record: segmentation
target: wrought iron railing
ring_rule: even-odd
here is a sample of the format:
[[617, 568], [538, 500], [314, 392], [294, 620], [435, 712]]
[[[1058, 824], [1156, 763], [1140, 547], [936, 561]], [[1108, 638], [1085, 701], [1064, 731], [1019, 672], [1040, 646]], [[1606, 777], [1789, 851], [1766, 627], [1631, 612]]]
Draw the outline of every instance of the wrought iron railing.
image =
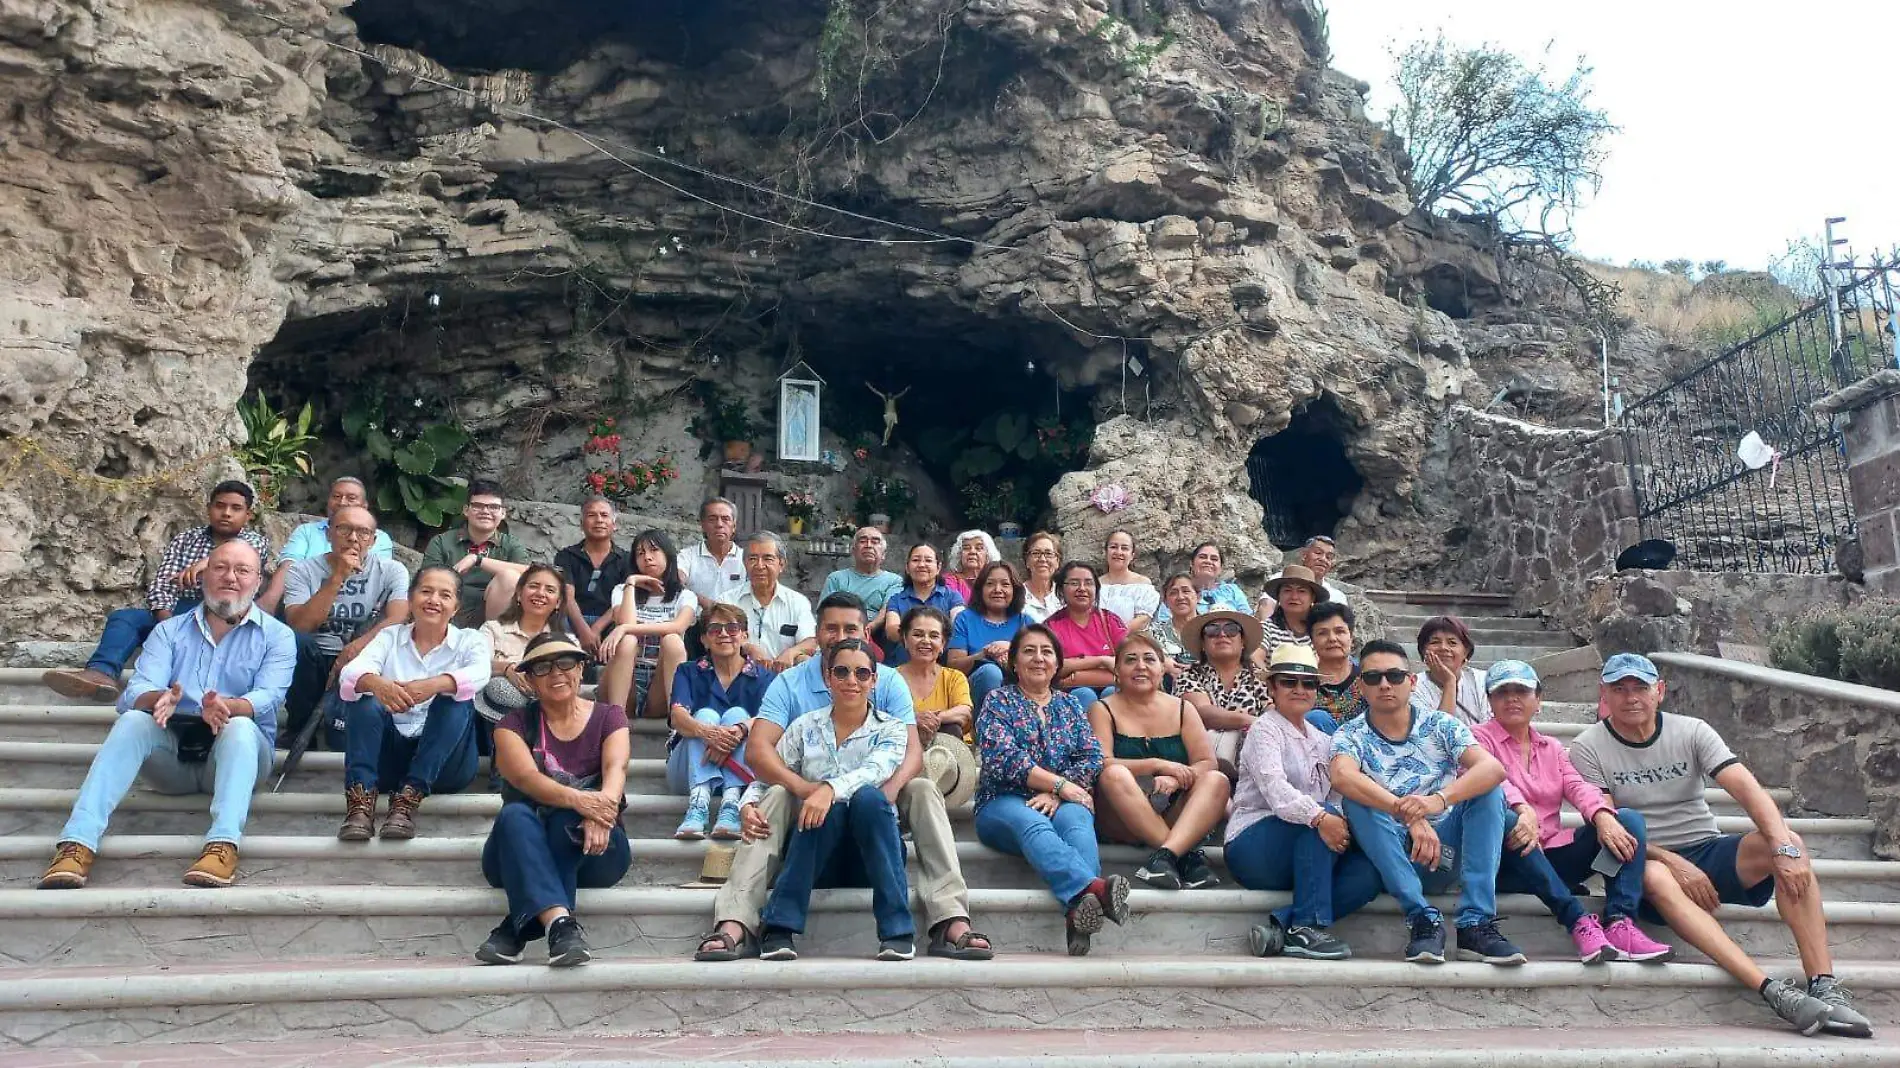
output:
[[[1628, 406], [1620, 420], [1643, 538], [1665, 538], [1677, 545], [1677, 565], [1691, 570], [1814, 573], [1832, 572], [1839, 542], [1855, 533], [1855, 515], [1848, 489], [1844, 451], [1838, 426], [1810, 411], [1812, 402], [1882, 367], [1895, 366], [1895, 295], [1900, 286], [1900, 266], [1858, 271], [1822, 299], [1757, 335], [1696, 366], [1662, 388]], [[1778, 456], [1761, 468], [1751, 468], [1738, 454], [1739, 443], [1753, 430]]]

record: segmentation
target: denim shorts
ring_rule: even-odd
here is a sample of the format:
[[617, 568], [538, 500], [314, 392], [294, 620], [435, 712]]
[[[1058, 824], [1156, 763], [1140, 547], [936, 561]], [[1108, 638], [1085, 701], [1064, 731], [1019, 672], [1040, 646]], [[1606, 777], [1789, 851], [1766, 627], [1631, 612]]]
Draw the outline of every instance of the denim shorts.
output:
[[[1774, 880], [1772, 874], [1750, 887], [1742, 883], [1736, 866], [1742, 835], [1734, 834], [1715, 837], [1674, 851], [1694, 865], [1708, 877], [1722, 903], [1757, 907], [1767, 904], [1774, 895]], [[1662, 920], [1646, 900], [1641, 907], [1640, 915], [1647, 922], [1658, 923]]]

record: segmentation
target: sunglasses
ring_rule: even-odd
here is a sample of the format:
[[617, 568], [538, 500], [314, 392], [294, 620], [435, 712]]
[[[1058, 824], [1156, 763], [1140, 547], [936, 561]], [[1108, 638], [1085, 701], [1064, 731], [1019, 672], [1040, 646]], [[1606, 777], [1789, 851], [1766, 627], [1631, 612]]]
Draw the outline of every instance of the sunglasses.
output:
[[705, 629], [708, 636], [732, 635], [744, 634], [747, 628], [747, 624], [735, 622], [721, 622], [708, 624]]
[[558, 670], [564, 672], [578, 671], [584, 663], [583, 658], [570, 655], [564, 655], [534, 662], [525, 667], [526, 674], [540, 679], [549, 675]]
[[1318, 691], [1318, 681], [1310, 678], [1285, 676], [1276, 676], [1272, 679], [1275, 684], [1289, 689], [1301, 691]]
[[830, 676], [835, 680], [842, 681], [853, 679], [861, 683], [870, 681], [876, 674], [875, 669], [870, 667], [852, 667], [845, 665], [833, 665], [830, 670]]
[[1398, 686], [1411, 677], [1411, 673], [1404, 669], [1388, 669], [1384, 671], [1371, 670], [1363, 671], [1358, 676], [1360, 681], [1370, 685], [1376, 685], [1381, 682], [1394, 686]]
[[1203, 628], [1202, 633], [1204, 637], [1235, 637], [1242, 634], [1243, 628], [1237, 623], [1228, 621], [1209, 624]]

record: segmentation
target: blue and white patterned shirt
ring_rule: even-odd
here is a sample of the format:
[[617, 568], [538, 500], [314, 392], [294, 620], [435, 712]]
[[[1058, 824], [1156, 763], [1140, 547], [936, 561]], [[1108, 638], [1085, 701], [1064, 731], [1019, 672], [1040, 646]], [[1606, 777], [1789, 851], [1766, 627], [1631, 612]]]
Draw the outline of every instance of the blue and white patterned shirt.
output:
[[1398, 742], [1382, 735], [1373, 727], [1371, 714], [1360, 716], [1342, 725], [1333, 737], [1332, 755], [1350, 757], [1357, 762], [1362, 772], [1399, 798], [1441, 791], [1457, 777], [1463, 752], [1478, 745], [1469, 727], [1437, 709], [1422, 709], [1413, 704], [1410, 732]]
[[[823, 782], [832, 787], [835, 803], [847, 802], [859, 789], [880, 787], [896, 773], [907, 752], [908, 727], [904, 722], [874, 706], [870, 708], [863, 723], [839, 746], [830, 704], [798, 717], [780, 739], [776, 749], [790, 770], [809, 782]], [[758, 803], [771, 784], [756, 778], [743, 795], [742, 804]]]

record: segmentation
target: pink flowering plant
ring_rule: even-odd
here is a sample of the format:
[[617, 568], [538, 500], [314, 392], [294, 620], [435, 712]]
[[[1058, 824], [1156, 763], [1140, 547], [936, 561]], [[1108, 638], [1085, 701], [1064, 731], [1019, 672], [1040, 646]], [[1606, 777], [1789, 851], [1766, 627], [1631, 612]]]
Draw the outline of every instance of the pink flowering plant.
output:
[[653, 459], [628, 460], [623, 453], [623, 440], [613, 417], [603, 417], [595, 422], [582, 449], [588, 468], [582, 479], [584, 492], [607, 497], [621, 503], [629, 502], [678, 478], [679, 472], [670, 455], [663, 453]]
[[815, 495], [808, 491], [794, 490], [785, 493], [782, 498], [788, 516], [807, 521], [815, 520], [820, 512], [819, 504]]

